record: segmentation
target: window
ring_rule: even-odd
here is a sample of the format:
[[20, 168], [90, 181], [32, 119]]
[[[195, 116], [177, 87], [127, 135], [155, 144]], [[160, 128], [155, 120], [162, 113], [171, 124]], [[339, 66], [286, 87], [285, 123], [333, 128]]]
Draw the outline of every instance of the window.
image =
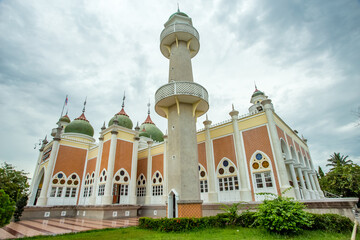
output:
[[146, 196], [146, 187], [138, 187], [137, 190], [137, 197], [142, 197]]
[[203, 193], [207, 193], [208, 191], [208, 189], [207, 174], [205, 169], [200, 163], [198, 167], [199, 171], [200, 188], [200, 192]]
[[62, 193], [63, 187], [58, 187], [57, 189], [57, 193], [56, 197], [61, 197]]
[[67, 187], [66, 190], [65, 197], [69, 197], [70, 196], [71, 188]]
[[207, 180], [200, 180], [200, 191], [201, 193], [205, 193], [208, 192], [208, 185]]
[[90, 186], [89, 189], [88, 196], [91, 197], [92, 193], [93, 186]]
[[235, 165], [230, 160], [226, 159], [223, 160], [223, 161], [219, 163], [217, 174], [218, 178], [219, 187], [219, 191], [223, 192], [226, 191], [230, 191], [239, 190], [239, 183], [237, 175], [237, 171]]
[[89, 189], [90, 188], [86, 187], [84, 189], [83, 197], [88, 197], [88, 193]]
[[163, 185], [155, 185], [154, 187], [153, 185], [153, 190], [152, 195], [155, 196], [159, 196], [163, 195]]
[[99, 185], [98, 194], [98, 196], [103, 196], [104, 195], [105, 185]]
[[254, 174], [256, 187], [259, 189], [260, 188], [269, 188], [273, 187], [272, 179], [270, 170], [266, 172], [256, 173]]
[[77, 188], [72, 188], [71, 192], [71, 196], [72, 198], [76, 197]]
[[50, 197], [55, 197], [57, 188], [56, 187], [52, 187], [51, 190]]
[[120, 195], [123, 196], [127, 196], [128, 194], [128, 185], [127, 184], [125, 185], [121, 185], [120, 190]]
[[137, 197], [142, 197], [146, 196], [146, 180], [144, 175], [142, 174], [141, 173], [137, 180]]

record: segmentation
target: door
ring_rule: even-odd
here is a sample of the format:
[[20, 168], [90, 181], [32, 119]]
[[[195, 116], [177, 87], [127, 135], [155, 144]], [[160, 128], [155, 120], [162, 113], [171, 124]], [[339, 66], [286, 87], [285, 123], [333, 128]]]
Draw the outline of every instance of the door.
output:
[[260, 195], [256, 193], [271, 193], [275, 194], [277, 193], [273, 182], [272, 180], [272, 176], [270, 171], [265, 171], [267, 172], [254, 173], [253, 176], [254, 186], [255, 200], [257, 201], [261, 201], [265, 199], [269, 199], [274, 198], [274, 196], [269, 194], [267, 195]]
[[120, 203], [120, 189], [121, 185], [119, 184], [114, 184], [113, 189], [113, 204], [117, 204]]

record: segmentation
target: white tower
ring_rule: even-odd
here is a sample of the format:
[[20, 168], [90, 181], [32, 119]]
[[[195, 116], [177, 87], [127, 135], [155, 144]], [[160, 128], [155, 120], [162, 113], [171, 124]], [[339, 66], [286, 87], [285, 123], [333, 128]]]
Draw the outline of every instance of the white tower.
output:
[[168, 176], [168, 198], [167, 207], [168, 217], [200, 217], [202, 214], [202, 203], [200, 196], [198, 169], [198, 158], [196, 132], [196, 118], [206, 113], [209, 107], [208, 102], [208, 94], [205, 88], [193, 81], [191, 58], [197, 54], [200, 46], [199, 41], [199, 35], [196, 29], [192, 25], [192, 20], [184, 13], [179, 11], [170, 16], [169, 20], [164, 24], [165, 28], [162, 32], [160, 38], [160, 49], [163, 55], [170, 60], [169, 69], [169, 83], [162, 86], [158, 89], [155, 95], [155, 109], [158, 114], [168, 119], [168, 142], [166, 163]]

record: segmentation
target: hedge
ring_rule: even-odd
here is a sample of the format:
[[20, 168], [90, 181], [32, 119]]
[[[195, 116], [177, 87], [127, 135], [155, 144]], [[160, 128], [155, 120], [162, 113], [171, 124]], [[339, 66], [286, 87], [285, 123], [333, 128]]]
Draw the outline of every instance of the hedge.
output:
[[[142, 228], [165, 232], [182, 232], [207, 228], [221, 228], [228, 225], [226, 213], [222, 213], [215, 216], [196, 218], [164, 218], [156, 219], [145, 217], [141, 217], [139, 220], [139, 227]], [[317, 214], [309, 213], [314, 224], [310, 227], [306, 228], [308, 230], [320, 230], [332, 232], [347, 232], [352, 231], [353, 225], [352, 221], [348, 218], [337, 214]], [[238, 216], [235, 223], [235, 226], [246, 227], [258, 227], [256, 220], [256, 212], [245, 211]]]

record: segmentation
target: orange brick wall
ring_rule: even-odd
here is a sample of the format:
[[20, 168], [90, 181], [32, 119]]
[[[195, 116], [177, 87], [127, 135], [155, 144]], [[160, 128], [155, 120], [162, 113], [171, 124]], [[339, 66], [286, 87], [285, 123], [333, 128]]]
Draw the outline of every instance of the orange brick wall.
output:
[[283, 130], [282, 130], [277, 126], [276, 126], [279, 139], [281, 139], [281, 138], [286, 142], [285, 136]]
[[104, 168], [107, 169], [108, 163], [109, 153], [110, 147], [110, 143], [111, 141], [109, 140], [103, 143], [103, 145], [102, 156], [101, 161], [99, 174], [101, 174], [101, 173]]
[[295, 144], [296, 152], [300, 151], [300, 148], [298, 143], [296, 141]]
[[87, 167], [85, 177], [88, 172], [91, 175], [92, 172], [95, 171], [97, 157], [91, 159], [89, 159], [87, 163]]
[[57, 157], [53, 174], [55, 174], [60, 171], [62, 171], [68, 178], [71, 173], [77, 173], [81, 180], [82, 178], [85, 165], [87, 150], [85, 149], [76, 148], [68, 146], [60, 145]]
[[164, 178], [163, 169], [163, 160], [164, 162], [163, 158], [164, 158], [163, 154], [159, 154], [161, 155], [152, 156], [152, 177], [153, 175], [156, 171], [159, 171], [162, 175]]
[[147, 158], [141, 158], [143, 159], [138, 159], [137, 173], [137, 177], [136, 180], [139, 177], [141, 173], [145, 176], [146, 180], [147, 178]]
[[[268, 133], [267, 128], [266, 126], [262, 126], [257, 128], [245, 131], [242, 134], [243, 136], [247, 163], [248, 167], [248, 171], [250, 178], [250, 183], [252, 183], [252, 178], [250, 166], [250, 161], [253, 154], [258, 150], [259, 150], [265, 153], [270, 159], [275, 179], [276, 188], [279, 193], [281, 192], [280, 190], [277, 171], [275, 164]], [[251, 184], [251, 187], [253, 200], [255, 200], [253, 185]]]
[[213, 147], [214, 155], [215, 167], [216, 169], [218, 165], [221, 160], [221, 159], [225, 157], [229, 159], [237, 166], [236, 156], [235, 151], [233, 138], [232, 134], [228, 136], [216, 139], [213, 140]]
[[286, 134], [286, 136], [289, 146], [293, 146], [294, 147], [293, 141], [291, 137], [290, 136]]
[[133, 147], [133, 143], [125, 141], [118, 139], [117, 141], [115, 158], [114, 169], [114, 175], [120, 168], [124, 168], [128, 173], [131, 178], [131, 169], [132, 157]]
[[198, 160], [201, 165], [203, 165], [207, 172], [206, 152], [205, 146], [205, 142], [202, 143], [199, 143], [198, 146]]
[[198, 203], [200, 204], [178, 204], [178, 217], [194, 217], [198, 218], [202, 217], [202, 204]]

